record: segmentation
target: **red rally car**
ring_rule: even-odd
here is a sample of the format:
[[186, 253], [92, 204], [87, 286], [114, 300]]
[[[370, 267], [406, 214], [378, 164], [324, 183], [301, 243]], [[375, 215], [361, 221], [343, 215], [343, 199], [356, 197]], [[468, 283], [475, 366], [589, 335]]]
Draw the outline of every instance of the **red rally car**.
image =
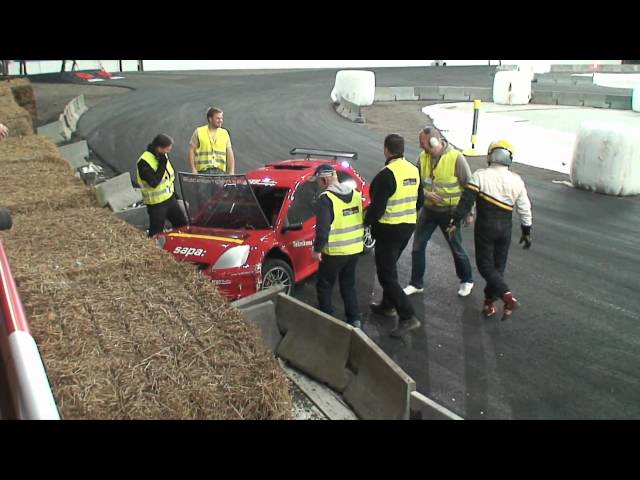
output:
[[[290, 151], [290, 155], [303, 155], [307, 158], [275, 162], [242, 175], [199, 175], [180, 172], [179, 177], [189, 225], [159, 234], [155, 238], [159, 246], [173, 254], [176, 258], [193, 263], [215, 283], [222, 294], [233, 301], [277, 284], [284, 284], [289, 295], [294, 285], [315, 273], [320, 264], [311, 257], [316, 225], [314, 210], [315, 201], [320, 193], [317, 183], [308, 181], [320, 164], [329, 163], [334, 165], [340, 182], [350, 184], [363, 194], [365, 209], [369, 204], [369, 186], [351, 165], [358, 153], [295, 148]], [[365, 252], [371, 251], [375, 242], [365, 229]]]

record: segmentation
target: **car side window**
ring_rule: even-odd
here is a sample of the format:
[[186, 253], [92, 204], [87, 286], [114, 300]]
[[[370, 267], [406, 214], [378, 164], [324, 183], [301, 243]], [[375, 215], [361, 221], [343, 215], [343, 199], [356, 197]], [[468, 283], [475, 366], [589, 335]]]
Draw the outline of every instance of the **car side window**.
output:
[[309, 219], [315, 214], [314, 210], [319, 190], [318, 186], [316, 182], [305, 182], [299, 186], [293, 196], [292, 201], [287, 214], [287, 219], [289, 224], [299, 223], [303, 223]]

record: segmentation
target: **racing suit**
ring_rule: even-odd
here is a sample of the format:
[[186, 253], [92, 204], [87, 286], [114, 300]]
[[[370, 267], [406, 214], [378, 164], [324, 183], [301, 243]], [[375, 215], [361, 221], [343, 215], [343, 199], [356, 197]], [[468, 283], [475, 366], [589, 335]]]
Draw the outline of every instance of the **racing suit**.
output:
[[466, 185], [460, 202], [452, 216], [453, 222], [457, 224], [471, 209], [474, 203], [477, 203], [477, 219], [475, 225], [474, 236], [477, 268], [487, 284], [485, 288], [485, 299], [492, 301], [497, 300], [510, 290], [504, 279], [504, 275], [511, 240], [512, 226], [512, 212], [514, 207], [521, 218], [522, 242], [525, 237], [530, 246], [529, 238], [532, 222], [531, 206], [524, 182], [518, 174], [511, 172], [507, 166], [492, 163], [488, 168], [477, 170]]

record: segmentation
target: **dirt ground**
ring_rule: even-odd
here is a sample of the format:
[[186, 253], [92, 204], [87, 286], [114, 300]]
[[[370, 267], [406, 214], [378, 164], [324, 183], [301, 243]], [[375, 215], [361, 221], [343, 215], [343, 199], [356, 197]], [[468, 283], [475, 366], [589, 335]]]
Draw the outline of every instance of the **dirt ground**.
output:
[[125, 94], [131, 91], [129, 88], [119, 87], [73, 84], [32, 83], [33, 88], [35, 95], [38, 114], [38, 119], [37, 124], [33, 127], [38, 127], [57, 120], [67, 104], [74, 98], [80, 95], [84, 94], [87, 107], [91, 108], [100, 103], [115, 95]]
[[[401, 101], [397, 102], [382, 102], [363, 108], [363, 114], [366, 120], [365, 127], [384, 134], [397, 133], [404, 137], [406, 144], [412, 144], [419, 148], [418, 137], [419, 129], [429, 126], [433, 126], [433, 120], [421, 111], [422, 107], [444, 102], [424, 101]], [[550, 182], [556, 180], [566, 180], [569, 176], [553, 171], [545, 170], [516, 163], [511, 167], [513, 171], [519, 174], [545, 180]], [[486, 154], [472, 157], [466, 157], [472, 171], [486, 167]], [[453, 145], [460, 150], [464, 149], [455, 145]], [[410, 161], [416, 160], [409, 157]]]

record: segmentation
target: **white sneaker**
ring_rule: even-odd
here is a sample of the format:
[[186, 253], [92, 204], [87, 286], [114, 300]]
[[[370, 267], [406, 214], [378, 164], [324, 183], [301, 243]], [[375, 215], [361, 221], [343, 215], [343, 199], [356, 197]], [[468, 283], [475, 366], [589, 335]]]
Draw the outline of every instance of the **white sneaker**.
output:
[[464, 282], [460, 284], [460, 288], [458, 292], [458, 296], [464, 297], [468, 296], [471, 292], [473, 288], [474, 284], [473, 282]]
[[403, 289], [404, 293], [408, 296], [416, 293], [420, 293], [424, 292], [424, 288], [418, 288], [412, 285], [409, 285]]

